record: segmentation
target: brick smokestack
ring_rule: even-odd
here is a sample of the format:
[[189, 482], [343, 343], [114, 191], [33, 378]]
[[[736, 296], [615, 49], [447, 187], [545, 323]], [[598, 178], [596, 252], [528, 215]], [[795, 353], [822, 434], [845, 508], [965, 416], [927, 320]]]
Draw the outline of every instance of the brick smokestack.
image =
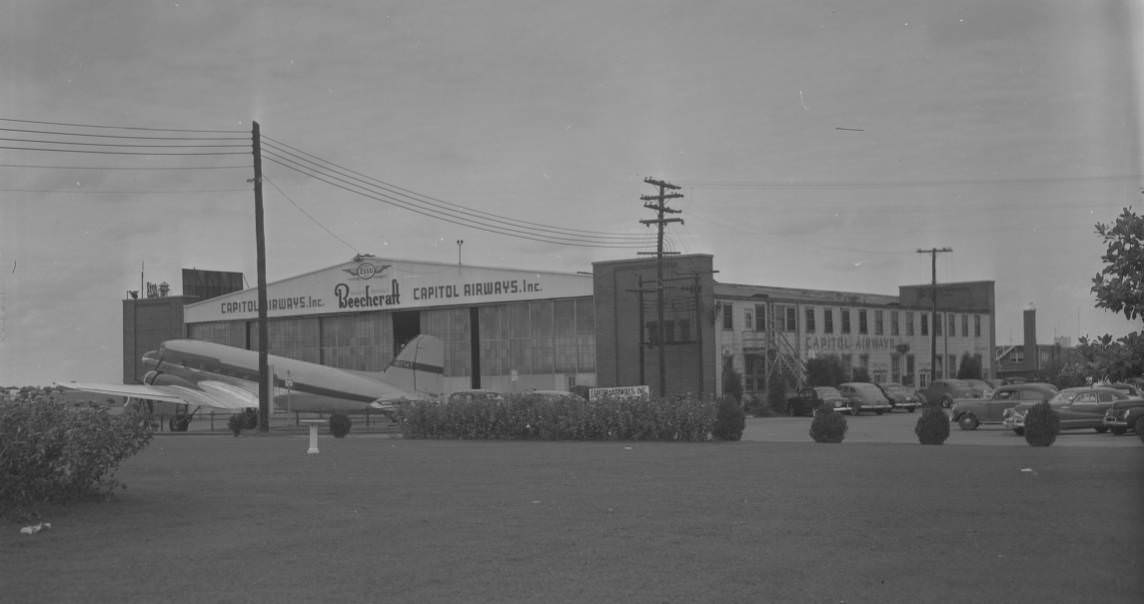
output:
[[1039, 369], [1039, 362], [1037, 344], [1036, 317], [1036, 310], [1031, 302], [1024, 311], [1023, 319], [1025, 367], [1035, 371]]

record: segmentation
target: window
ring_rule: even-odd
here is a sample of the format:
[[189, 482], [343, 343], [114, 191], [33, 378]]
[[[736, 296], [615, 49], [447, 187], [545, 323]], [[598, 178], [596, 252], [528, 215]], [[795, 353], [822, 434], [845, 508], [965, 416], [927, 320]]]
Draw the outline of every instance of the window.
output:
[[943, 328], [944, 318], [942, 314], [935, 314], [934, 317], [933, 324], [934, 334], [938, 336], [943, 336]]
[[850, 317], [850, 309], [841, 309], [841, 317], [842, 321], [841, 329], [841, 333], [845, 334], [849, 334], [851, 332]]
[[733, 329], [733, 306], [730, 302], [725, 302], [723, 308], [723, 330], [729, 330]]
[[789, 331], [797, 331], [797, 316], [795, 307], [791, 306], [786, 308], [786, 329]]
[[658, 345], [659, 335], [656, 322], [652, 321], [646, 323], [647, 332], [647, 336], [646, 340], [649, 346], [653, 346]]
[[823, 333], [827, 334], [831, 334], [834, 332], [833, 317], [833, 308], [828, 307], [823, 309], [824, 326]]
[[974, 315], [974, 337], [981, 337], [981, 315]]
[[774, 326], [775, 330], [780, 332], [786, 330], [785, 321], [785, 315], [786, 305], [776, 305], [775, 307]]
[[958, 360], [956, 356], [951, 354], [947, 358], [949, 367], [948, 371], [948, 375], [952, 377], [957, 375], [957, 366]]
[[875, 335], [884, 335], [884, 312], [881, 310], [875, 310]]
[[752, 313], [751, 309], [744, 309], [744, 324], [746, 330], [753, 330]]
[[962, 335], [964, 337], [968, 337], [969, 335], [968, 319], [968, 315], [961, 315]]
[[901, 355], [895, 352], [896, 353], [891, 353], [891, 381], [897, 383], [902, 383], [901, 366]]
[[690, 320], [682, 319], [675, 322], [678, 329], [678, 341], [683, 342], [688, 342], [692, 341], [690, 330]]
[[920, 335], [925, 336], [929, 334], [928, 325], [928, 321], [929, 317], [925, 314], [920, 314]]
[[912, 386], [914, 381], [915, 369], [915, 355], [911, 353], [906, 355], [906, 374], [903, 379], [902, 383], [908, 386]]
[[942, 354], [936, 354], [934, 360], [936, 364], [934, 375], [934, 379], [942, 379], [944, 376], [944, 359]]
[[756, 318], [755, 330], [761, 332], [766, 330], [766, 306], [762, 304], [755, 305], [755, 320]]
[[914, 336], [914, 316], [912, 311], [907, 311], [905, 314], [905, 330], [906, 336]]
[[858, 311], [859, 325], [859, 334], [868, 334], [867, 316], [867, 312], [865, 309], [861, 309]]
[[815, 333], [816, 329], [815, 318], [815, 312], [813, 307], [809, 307], [805, 309], [805, 317], [806, 333]]
[[956, 320], [957, 316], [953, 313], [947, 313], [948, 323], [948, 331], [947, 333], [951, 336], [956, 336], [957, 332], [956, 327]]

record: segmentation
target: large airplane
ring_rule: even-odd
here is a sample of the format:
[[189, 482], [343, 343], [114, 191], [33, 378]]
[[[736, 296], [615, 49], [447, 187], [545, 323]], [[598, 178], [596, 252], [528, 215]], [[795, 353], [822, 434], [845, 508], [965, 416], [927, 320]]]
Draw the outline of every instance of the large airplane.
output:
[[[347, 413], [375, 410], [390, 414], [403, 402], [438, 398], [443, 390], [443, 344], [436, 336], [420, 335], [410, 341], [383, 372], [370, 372], [346, 370], [268, 354], [268, 361], [274, 376], [272, 407], [286, 411]], [[163, 342], [158, 349], [143, 355], [143, 364], [149, 369], [142, 385], [117, 385], [71, 382], [55, 384], [60, 387], [84, 392], [187, 405], [191, 412], [172, 422], [172, 430], [185, 430], [190, 417], [201, 408], [242, 411], [259, 408], [259, 367], [258, 352], [204, 341], [177, 339]]]

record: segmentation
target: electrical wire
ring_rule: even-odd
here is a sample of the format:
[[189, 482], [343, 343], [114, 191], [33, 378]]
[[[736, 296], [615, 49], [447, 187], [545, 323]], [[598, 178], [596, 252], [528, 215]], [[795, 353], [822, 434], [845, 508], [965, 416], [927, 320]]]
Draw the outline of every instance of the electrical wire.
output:
[[0, 149], [9, 150], [16, 150], [46, 152], [69, 153], [101, 154], [120, 155], [152, 155], [175, 156], [211, 156], [234, 155], [247, 155], [251, 152], [144, 152], [122, 151], [96, 150], [61, 149], [53, 148], [36, 148], [12, 146], [0, 146]]
[[46, 130], [40, 130], [5, 128], [0, 128], [1, 132], [15, 132], [29, 134], [43, 134], [61, 136], [122, 139], [163, 140], [204, 141], [214, 140], [237, 141], [251, 141], [250, 137], [196, 137], [172, 136], [117, 135], [70, 132], [62, 132]]
[[140, 131], [165, 132], [202, 133], [215, 133], [232, 134], [247, 133], [247, 131], [239, 130], [229, 130], [181, 129], [118, 126], [72, 123], [30, 120], [9, 118], [0, 118], [4, 122], [58, 126], [90, 128], [93, 129], [110, 129]]
[[248, 192], [250, 189], [213, 189], [172, 191], [150, 190], [127, 190], [115, 191], [99, 190], [87, 191], [80, 189], [35, 189], [13, 188], [0, 188], [0, 192], [13, 192], [59, 194], [100, 195], [168, 195], [191, 194], [207, 194], [237, 192]]
[[300, 212], [334, 238], [352, 250], [356, 254], [360, 254], [360, 250], [339, 236], [319, 221], [297, 203], [270, 178], [263, 174], [262, 177], [264, 181], [270, 183], [272, 187], [276, 189], [280, 194]]
[[325, 173], [321, 173], [281, 158], [272, 153], [267, 153], [263, 155], [269, 161], [288, 169], [321, 181], [340, 189], [389, 205], [401, 208], [427, 217], [486, 232], [546, 243], [585, 247], [609, 247], [618, 248], [645, 247], [643, 243], [595, 242], [563, 236], [550, 235], [546, 237], [527, 231], [522, 231], [506, 227], [499, 227], [479, 224], [449, 215], [434, 214], [422, 208], [413, 207], [404, 201], [395, 199], [390, 195], [371, 190], [364, 186], [348, 182]]
[[250, 148], [251, 144], [149, 144], [127, 143], [101, 143], [91, 142], [57, 141], [41, 139], [30, 139], [6, 137], [0, 137], [0, 141], [27, 143], [84, 146], [115, 147], [120, 148]]
[[1012, 185], [1075, 182], [1138, 180], [1144, 178], [1142, 174], [1112, 174], [1108, 175], [1039, 177], [996, 179], [958, 179], [903, 181], [846, 181], [824, 182], [738, 181], [703, 181], [685, 182], [682, 186], [687, 188], [717, 190], [809, 190], [832, 189], [870, 189], [989, 185]]
[[64, 165], [40, 164], [0, 164], [0, 168], [54, 169], [69, 170], [199, 170], [222, 169], [239, 169], [252, 170], [252, 164], [232, 166], [173, 166], [169, 167], [149, 166], [134, 167], [124, 166], [86, 166]]
[[427, 204], [451, 213], [467, 215], [480, 219], [517, 227], [527, 227], [564, 235], [574, 235], [592, 238], [624, 240], [629, 241], [638, 240], [645, 244], [654, 241], [653, 237], [642, 235], [613, 234], [579, 229], [557, 227], [521, 220], [483, 211], [479, 211], [409, 190], [358, 172], [312, 154], [267, 136], [262, 137], [268, 141], [268, 147], [287, 157], [290, 161], [306, 163], [308, 168], [332, 172], [341, 178], [365, 183], [418, 204]]

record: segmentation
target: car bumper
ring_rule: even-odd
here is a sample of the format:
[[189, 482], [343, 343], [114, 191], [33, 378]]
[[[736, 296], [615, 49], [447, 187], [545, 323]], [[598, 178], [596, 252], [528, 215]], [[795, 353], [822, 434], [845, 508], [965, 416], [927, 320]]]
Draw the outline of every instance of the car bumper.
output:
[[1007, 429], [1024, 428], [1024, 416], [1019, 417], [1009, 416], [1002, 421], [1002, 425]]
[[1121, 427], [1128, 428], [1129, 426], [1128, 422], [1116, 418], [1112, 418], [1105, 416], [1102, 421], [1102, 425], [1108, 427]]

